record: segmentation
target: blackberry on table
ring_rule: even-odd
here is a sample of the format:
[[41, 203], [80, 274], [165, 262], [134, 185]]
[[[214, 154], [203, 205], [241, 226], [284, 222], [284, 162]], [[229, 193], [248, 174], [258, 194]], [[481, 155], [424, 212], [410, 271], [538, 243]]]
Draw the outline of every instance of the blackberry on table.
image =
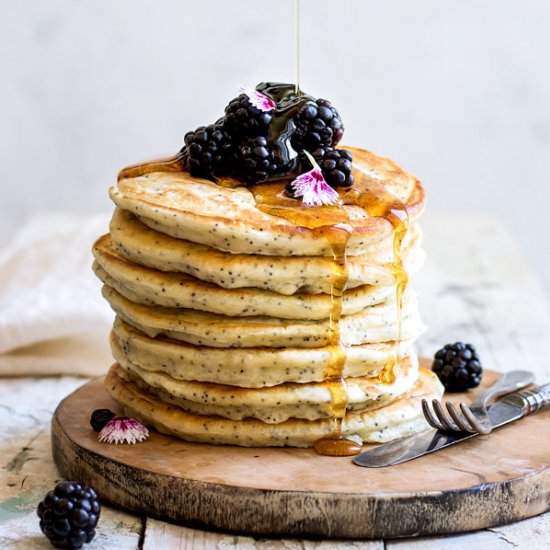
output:
[[473, 345], [460, 342], [452, 344], [448, 344], [436, 352], [432, 368], [439, 378], [447, 391], [454, 392], [458, 392], [477, 387], [480, 384], [482, 376], [482, 368], [479, 357]]
[[106, 424], [116, 416], [113, 412], [108, 409], [96, 409], [92, 414], [90, 420], [90, 425], [94, 431], [99, 432], [104, 428]]
[[242, 145], [236, 147], [235, 162], [236, 173], [247, 183], [253, 184], [264, 180], [275, 173], [280, 166], [280, 162], [275, 158], [272, 148], [268, 145], [266, 137], [258, 136], [245, 141]]
[[295, 131], [291, 140], [291, 144], [296, 151], [306, 150], [311, 152], [319, 147], [335, 147], [340, 141], [344, 132], [344, 127], [338, 112], [329, 101], [320, 98], [313, 102], [309, 102], [302, 108], [294, 119]]
[[223, 125], [226, 132], [236, 141], [241, 141], [251, 137], [262, 136], [267, 136], [272, 118], [272, 113], [262, 111], [253, 105], [247, 95], [243, 93], [231, 101], [225, 109], [225, 115]]
[[78, 549], [93, 539], [101, 508], [97, 494], [91, 487], [68, 481], [61, 481], [53, 490], [48, 492], [43, 501], [38, 504], [37, 513], [40, 519], [40, 528], [53, 545], [57, 548]]
[[226, 171], [231, 149], [231, 140], [219, 123], [214, 125], [202, 126], [193, 131], [188, 132], [184, 137], [186, 155], [189, 171], [191, 175], [199, 177], [211, 178], [212, 176]]

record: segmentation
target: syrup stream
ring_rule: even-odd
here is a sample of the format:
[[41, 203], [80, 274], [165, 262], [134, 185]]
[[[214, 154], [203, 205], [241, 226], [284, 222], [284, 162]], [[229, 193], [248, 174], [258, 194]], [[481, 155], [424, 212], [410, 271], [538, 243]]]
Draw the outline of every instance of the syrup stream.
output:
[[300, 95], [299, 77], [300, 75], [300, 0], [295, 0], [295, 91], [296, 95]]

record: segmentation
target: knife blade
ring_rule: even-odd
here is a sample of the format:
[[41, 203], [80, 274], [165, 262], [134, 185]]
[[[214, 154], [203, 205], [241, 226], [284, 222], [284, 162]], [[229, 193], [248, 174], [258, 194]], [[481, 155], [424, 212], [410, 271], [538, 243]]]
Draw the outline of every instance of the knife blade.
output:
[[[403, 463], [413, 459], [436, 451], [454, 444], [470, 439], [479, 435], [478, 433], [447, 432], [431, 429], [400, 440], [387, 443], [361, 453], [354, 457], [353, 462], [359, 466], [379, 468]], [[494, 429], [514, 421], [550, 404], [550, 383], [542, 387], [522, 392], [516, 392], [508, 395], [488, 408], [488, 414]]]

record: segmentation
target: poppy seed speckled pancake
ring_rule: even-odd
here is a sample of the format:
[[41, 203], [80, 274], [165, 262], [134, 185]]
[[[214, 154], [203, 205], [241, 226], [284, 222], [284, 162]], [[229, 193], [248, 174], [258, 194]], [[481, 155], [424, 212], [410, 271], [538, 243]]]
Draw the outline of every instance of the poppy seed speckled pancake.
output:
[[[260, 388], [246, 388], [210, 383], [177, 380], [161, 372], [147, 371], [127, 361], [120, 365], [137, 385], [147, 389], [164, 401], [195, 414], [217, 416], [234, 420], [242, 420], [246, 418], [255, 418], [268, 423], [280, 423], [292, 418], [315, 420], [333, 417], [333, 393], [330, 389], [341, 382], [297, 383], [284, 383], [275, 386]], [[415, 354], [403, 359], [400, 374], [390, 383], [384, 383], [375, 378], [348, 378], [344, 387], [347, 397], [347, 410], [352, 411], [370, 410], [381, 407], [397, 399], [409, 391], [414, 385], [418, 376], [418, 361]]]
[[[186, 172], [155, 172], [132, 178], [123, 178], [110, 191], [111, 198], [119, 207], [138, 216], [143, 223], [162, 233], [233, 253], [288, 256], [332, 256], [333, 252], [330, 242], [325, 238], [327, 229], [309, 229], [263, 212], [257, 207], [252, 191], [246, 187], [227, 188], [209, 181], [192, 177]], [[390, 192], [406, 205], [411, 221], [416, 220], [423, 211], [425, 199], [424, 191], [419, 181], [391, 161], [360, 149], [349, 148], [353, 155], [355, 179], [367, 178], [371, 185]], [[367, 254], [374, 243], [392, 234], [392, 224], [381, 216], [369, 216], [363, 207], [352, 205], [343, 206], [353, 230], [347, 249], [349, 256]]]
[[[115, 364], [106, 377], [105, 386], [110, 396], [123, 407], [127, 414], [163, 433], [176, 436], [188, 441], [222, 445], [226, 444], [248, 446], [280, 446], [311, 447], [321, 437], [331, 434], [334, 426], [331, 418], [314, 421], [292, 418], [276, 425], [249, 418], [237, 421], [219, 417], [191, 414], [174, 405], [169, 405], [148, 390], [139, 387], [119, 365]], [[342, 423], [342, 436], [358, 438], [364, 442], [380, 443], [404, 437], [428, 428], [422, 413], [421, 400], [440, 398], [443, 392], [441, 384], [433, 372], [420, 368], [417, 382], [408, 394], [384, 407], [368, 411], [358, 412], [348, 411]]]
[[[260, 347], [292, 347], [309, 348], [330, 345], [333, 337], [329, 321], [288, 320], [269, 317], [232, 317], [186, 309], [142, 305], [127, 298], [108, 285], [104, 285], [102, 293], [113, 309], [124, 321], [151, 337], [162, 335], [176, 340], [198, 345], [223, 348]], [[370, 307], [356, 314], [340, 318], [340, 336], [343, 345], [350, 346], [368, 343], [389, 342], [397, 338], [397, 315], [394, 300], [387, 303]], [[403, 340], [415, 339], [426, 329], [419, 317], [416, 295], [410, 291], [405, 294], [402, 314], [401, 335]]]
[[[96, 241], [93, 248], [95, 273], [102, 281], [114, 287], [122, 294], [129, 296], [125, 291], [129, 290], [138, 302], [143, 304], [169, 307], [188, 308], [215, 313], [238, 316], [255, 316], [262, 315], [292, 319], [328, 319], [331, 313], [332, 303], [330, 294], [303, 294], [285, 295], [266, 290], [251, 288], [225, 289], [213, 284], [204, 282], [185, 274], [159, 271], [132, 263], [115, 251], [108, 234]], [[379, 286], [363, 285], [363, 286], [345, 291], [342, 300], [342, 313], [346, 315], [358, 312], [369, 306], [383, 302], [390, 296], [395, 294], [395, 286]]]
[[[333, 346], [314, 348], [272, 348], [268, 347], [236, 348], [229, 353], [224, 349], [205, 346], [197, 346], [161, 337], [152, 338], [140, 332], [117, 317], [111, 335], [111, 346], [114, 358], [118, 363], [123, 364], [127, 361], [145, 370], [162, 372], [177, 380], [207, 382], [251, 388], [272, 386], [286, 382], [306, 383], [324, 381], [331, 365]], [[396, 344], [392, 342], [347, 347], [343, 377], [375, 377], [397, 354]], [[404, 357], [411, 354], [412, 341], [401, 342], [401, 352]], [[400, 371], [395, 367], [394, 375]]]
[[[181, 272], [228, 289], [250, 287], [265, 289], [288, 295], [298, 292], [330, 294], [334, 268], [333, 259], [325, 257], [297, 257], [233, 254], [188, 241], [171, 237], [153, 230], [142, 223], [131, 213], [117, 208], [110, 223], [111, 239], [116, 250], [129, 261], [162, 271]], [[347, 288], [355, 288], [362, 285], [395, 285], [395, 277], [391, 265], [393, 258], [393, 238], [388, 238], [373, 244], [367, 256], [349, 256], [347, 261], [348, 275]], [[412, 225], [402, 245], [402, 257], [406, 271], [411, 274], [418, 271], [424, 259], [424, 251], [420, 248], [421, 236], [418, 225]]]

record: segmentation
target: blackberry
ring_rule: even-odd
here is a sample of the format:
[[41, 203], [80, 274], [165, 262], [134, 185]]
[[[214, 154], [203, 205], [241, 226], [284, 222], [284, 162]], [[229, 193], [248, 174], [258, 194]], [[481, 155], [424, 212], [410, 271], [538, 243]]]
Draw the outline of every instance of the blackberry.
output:
[[290, 142], [297, 152], [304, 150], [311, 152], [320, 147], [335, 147], [340, 141], [344, 132], [344, 127], [341, 119], [337, 111], [328, 100], [318, 99], [314, 102], [309, 102], [302, 108], [294, 119], [295, 131]]
[[93, 539], [101, 508], [97, 494], [91, 487], [68, 481], [62, 481], [56, 485], [54, 490], [48, 492], [44, 499], [38, 504], [37, 513], [40, 519], [40, 528], [53, 545], [57, 548], [78, 549]]
[[185, 144], [186, 158], [190, 174], [194, 176], [209, 178], [216, 174], [227, 171], [227, 162], [230, 157], [231, 145], [231, 141], [221, 124], [214, 124], [216, 125], [202, 126], [193, 131], [187, 133], [184, 138]]
[[235, 161], [235, 172], [247, 183], [253, 184], [267, 179], [271, 175], [275, 174], [280, 167], [280, 162], [273, 153], [273, 149], [269, 146], [265, 137], [259, 136], [247, 140], [241, 145], [236, 148]]
[[264, 112], [252, 105], [247, 95], [243, 93], [231, 101], [225, 109], [225, 115], [223, 124], [226, 131], [235, 141], [242, 141], [248, 138], [259, 136], [267, 136], [272, 117], [271, 112]]
[[473, 345], [459, 342], [452, 344], [447, 344], [435, 354], [432, 370], [436, 373], [446, 389], [451, 392], [458, 392], [477, 387], [480, 383], [482, 376], [482, 367], [477, 353]]
[[108, 409], [96, 409], [92, 414], [90, 420], [90, 425], [94, 431], [99, 432], [104, 428], [106, 424], [116, 416], [113, 412]]
[[[349, 151], [342, 149], [325, 148], [323, 156], [316, 159], [323, 173], [324, 178], [329, 185], [334, 188], [339, 187], [350, 187], [353, 185], [352, 164], [352, 155]], [[317, 151], [313, 152], [314, 159]]]

